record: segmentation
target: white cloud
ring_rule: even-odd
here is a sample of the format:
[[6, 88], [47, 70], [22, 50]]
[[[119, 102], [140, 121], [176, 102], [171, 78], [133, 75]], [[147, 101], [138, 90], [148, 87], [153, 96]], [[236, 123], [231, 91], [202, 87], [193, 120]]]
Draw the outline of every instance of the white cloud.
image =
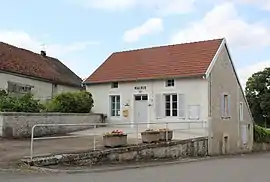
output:
[[248, 78], [252, 76], [252, 74], [262, 70], [267, 67], [270, 67], [270, 60], [268, 61], [261, 61], [251, 65], [249, 65], [245, 67], [243, 67], [237, 70], [240, 81], [243, 87], [244, 88], [245, 88], [246, 80], [247, 82]]
[[86, 8], [90, 8], [99, 9], [110, 11], [115, 11], [131, 9], [131, 8], [152, 10], [160, 14], [160, 15], [179, 14], [188, 13], [194, 10], [194, 6], [195, 0], [188, 0], [190, 1], [184, 0], [68, 0], [70, 1]]
[[265, 46], [270, 45], [270, 28], [263, 25], [259, 23], [252, 23], [248, 22], [241, 18], [233, 4], [234, 3], [226, 2], [216, 6], [209, 12], [199, 21], [192, 22], [185, 28], [181, 30], [171, 38], [171, 43], [177, 43], [193, 41], [209, 39], [225, 37], [227, 38], [230, 45], [235, 46], [241, 47], [260, 46]]
[[106, 10], [120, 10], [124, 9], [129, 8], [137, 4], [137, 0], [73, 0], [73, 2], [82, 6], [86, 8], [92, 8]]
[[[44, 42], [41, 41], [31, 36], [25, 32], [23, 31], [12, 31], [0, 30], [0, 41], [5, 42], [12, 45], [33, 51], [34, 52], [39, 53]], [[63, 44], [47, 44], [46, 47], [46, 51], [49, 56], [55, 57], [59, 57], [67, 54], [70, 53], [78, 51], [83, 50], [88, 46], [94, 44], [98, 44], [98, 42], [83, 41], [81, 42], [77, 42], [65, 45]]]
[[[99, 42], [81, 41], [83, 42], [76, 42], [68, 44], [46, 44], [46, 51], [48, 56], [59, 58], [62, 61], [70, 68], [79, 75], [85, 77], [88, 75], [88, 71], [94, 70], [93, 69], [90, 62], [82, 59], [81, 57], [76, 54], [76, 52], [81, 51], [85, 49], [90, 45], [95, 44], [99, 44]], [[0, 41], [3, 42], [22, 48], [30, 50], [34, 52], [39, 53], [42, 47], [43, 42], [34, 37], [30, 36], [30, 35], [23, 31], [10, 31], [0, 30]], [[83, 65], [88, 68], [83, 70], [81, 65], [82, 65]]]
[[125, 42], [129, 42], [130, 43], [138, 41], [142, 36], [144, 36], [152, 34], [156, 34], [162, 32], [164, 28], [163, 27], [163, 23], [162, 19], [158, 18], [151, 18], [141, 25], [132, 29], [126, 31], [124, 34], [123, 38]]
[[255, 5], [261, 8], [261, 9], [270, 11], [270, 0], [237, 0], [241, 3], [244, 3], [252, 5]]

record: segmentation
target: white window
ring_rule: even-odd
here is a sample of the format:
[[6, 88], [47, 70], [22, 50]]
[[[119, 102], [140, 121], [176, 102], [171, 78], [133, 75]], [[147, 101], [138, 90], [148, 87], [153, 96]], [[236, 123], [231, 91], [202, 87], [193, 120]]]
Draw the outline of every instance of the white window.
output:
[[170, 80], [166, 80], [166, 82], [165, 86], [168, 87], [174, 87], [174, 80], [172, 79], [168, 79]]
[[11, 93], [22, 94], [31, 93], [32, 88], [34, 88], [33, 86], [19, 83], [12, 82], [8, 81], [7, 84], [8, 82], [8, 87], [7, 89], [9, 93]]
[[111, 116], [120, 116], [120, 96], [118, 95], [114, 96], [110, 96], [111, 110]]
[[188, 118], [191, 120], [199, 120], [200, 118], [200, 105], [189, 105], [188, 108], [188, 114], [189, 114]]
[[154, 104], [155, 108], [155, 112], [156, 118], [171, 117], [178, 117], [182, 119], [185, 119], [186, 115], [185, 96], [184, 94], [156, 94], [155, 97], [155, 102]]
[[112, 83], [111, 84], [111, 88], [118, 88], [118, 82], [114, 82]]
[[239, 107], [239, 120], [242, 121], [244, 120], [243, 115], [243, 102], [240, 102]]
[[147, 101], [148, 99], [148, 95], [136, 95], [135, 97], [135, 101]]
[[171, 94], [169, 95], [165, 95], [165, 115], [168, 116], [177, 116], [177, 109], [178, 111], [177, 107], [178, 103], [177, 100], [177, 95], [175, 94]]
[[226, 94], [223, 94], [222, 97], [221, 106], [221, 110], [222, 114], [221, 112], [221, 117], [227, 119], [225, 118], [230, 118], [230, 95]]

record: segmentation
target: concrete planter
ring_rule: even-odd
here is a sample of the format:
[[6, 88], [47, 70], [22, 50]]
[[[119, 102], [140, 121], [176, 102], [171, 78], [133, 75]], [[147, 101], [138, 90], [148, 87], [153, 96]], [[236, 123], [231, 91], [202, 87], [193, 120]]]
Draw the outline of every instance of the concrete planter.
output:
[[105, 147], [111, 147], [109, 148], [117, 147], [126, 146], [127, 144], [127, 135], [125, 134], [121, 135], [107, 135], [103, 136], [103, 143]]
[[144, 143], [151, 143], [158, 142], [160, 139], [160, 132], [158, 131], [145, 131], [141, 133], [142, 141]]
[[171, 141], [173, 137], [173, 131], [171, 130], [161, 130], [160, 133], [160, 141]]

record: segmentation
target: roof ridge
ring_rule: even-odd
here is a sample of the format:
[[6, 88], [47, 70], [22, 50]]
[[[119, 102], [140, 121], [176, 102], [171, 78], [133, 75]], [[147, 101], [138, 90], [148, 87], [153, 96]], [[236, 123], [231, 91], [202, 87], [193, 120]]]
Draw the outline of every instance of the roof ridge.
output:
[[[6, 42], [0, 41], [0, 43], [1, 43], [7, 46], [19, 49], [20, 50], [25, 51], [29, 53], [34, 54], [38, 56], [42, 56], [40, 54], [28, 49], [23, 48], [18, 46], [13, 45]], [[52, 58], [50, 59], [60, 60], [58, 58], [54, 57], [53, 57], [46, 55], [46, 58]]]
[[[80, 77], [59, 59], [54, 57], [48, 56], [44, 56], [31, 50], [27, 49], [14, 45], [1, 41], [0, 40], [0, 45], [3, 49], [4, 57], [5, 61], [9, 61], [10, 62], [14, 59], [20, 58], [18, 62], [26, 61], [20, 64], [25, 64], [24, 69], [28, 69], [27, 71], [13, 67], [12, 64], [5, 64], [0, 62], [0, 69], [7, 70], [5, 71], [17, 73], [23, 75], [30, 76], [36, 78], [41, 78], [51, 82], [56, 82], [60, 84], [76, 86], [80, 86], [82, 81]], [[41, 69], [40, 66], [42, 65], [47, 68], [41, 68], [46, 70], [41, 73], [35, 73], [37, 69]], [[29, 65], [26, 60], [31, 59], [35, 65]], [[9, 57], [14, 53], [11, 52], [15, 52], [13, 58]]]
[[184, 43], [170, 44], [157, 46], [149, 47], [140, 48], [127, 50], [113, 52], [116, 53], [120, 53], [131, 52], [135, 51], [146, 50], [160, 48], [175, 46], [182, 45], [190, 44], [199, 43], [214, 41], [220, 40], [224, 40], [226, 38], [222, 37], [224, 38], [219, 38], [204, 40], [196, 41], [186, 42]]

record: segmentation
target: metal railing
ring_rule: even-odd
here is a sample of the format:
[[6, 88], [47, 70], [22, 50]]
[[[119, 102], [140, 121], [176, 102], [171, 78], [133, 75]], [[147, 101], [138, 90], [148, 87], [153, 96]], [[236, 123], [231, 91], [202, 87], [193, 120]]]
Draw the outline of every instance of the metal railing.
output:
[[[115, 129], [119, 129], [122, 130], [129, 135], [133, 135], [133, 139], [135, 134], [135, 138], [138, 143], [140, 141], [139, 134], [141, 132], [148, 128], [154, 128], [152, 129], [160, 128], [164, 128], [169, 129], [175, 131], [175, 134], [180, 134], [185, 131], [190, 137], [189, 133], [192, 134], [191, 130], [194, 131], [198, 128], [199, 134], [194, 134], [189, 138], [193, 137], [208, 136], [208, 126], [206, 121], [186, 121], [184, 122], [161, 122], [139, 123], [91, 123], [69, 124], [37, 124], [33, 126], [31, 132], [30, 155], [30, 159], [33, 159], [34, 155], [34, 141], [39, 140], [47, 140], [60, 139], [75, 138], [87, 136], [93, 136], [93, 150], [96, 150], [97, 137], [103, 136], [102, 135], [107, 132], [110, 132]], [[75, 135], [67, 136], [63, 136], [41, 137], [35, 137], [35, 129], [38, 127], [57, 127], [59, 126], [72, 127], [85, 126], [94, 127], [89, 129], [85, 129], [81, 131], [75, 132], [71, 132]], [[174, 125], [181, 125], [181, 124], [186, 126], [178, 128]], [[181, 136], [176, 138], [180, 140]], [[196, 125], [197, 127], [193, 127]]]

